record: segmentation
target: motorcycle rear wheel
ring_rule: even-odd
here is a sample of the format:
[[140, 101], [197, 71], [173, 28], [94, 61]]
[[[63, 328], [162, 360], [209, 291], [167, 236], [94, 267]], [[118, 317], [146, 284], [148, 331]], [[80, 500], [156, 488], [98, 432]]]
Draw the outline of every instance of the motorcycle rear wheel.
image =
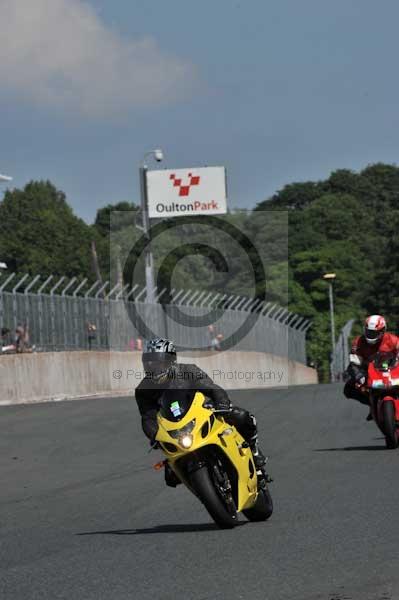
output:
[[396, 422], [395, 409], [394, 405], [392, 401], [383, 402], [382, 411], [384, 430], [386, 445], [387, 449], [396, 449], [398, 446], [398, 441], [396, 433]]
[[250, 521], [256, 522], [263, 521], [267, 520], [272, 515], [273, 511], [273, 503], [272, 498], [269, 491], [267, 487], [265, 488], [261, 488], [257, 497], [257, 499], [253, 507], [242, 511], [246, 518]]
[[216, 490], [208, 471], [208, 467], [204, 466], [191, 474], [191, 485], [198, 495], [201, 501], [212, 518], [219, 527], [225, 529], [234, 527], [237, 522], [237, 512], [233, 513], [228, 510]]

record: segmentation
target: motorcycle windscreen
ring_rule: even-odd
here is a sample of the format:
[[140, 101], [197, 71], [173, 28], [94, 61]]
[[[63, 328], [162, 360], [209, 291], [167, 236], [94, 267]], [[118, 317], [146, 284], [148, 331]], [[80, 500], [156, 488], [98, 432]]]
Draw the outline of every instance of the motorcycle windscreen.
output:
[[194, 399], [195, 394], [195, 390], [187, 389], [179, 390], [165, 390], [162, 395], [159, 402], [159, 411], [162, 417], [170, 421], [177, 422], [181, 420], [189, 411]]
[[397, 364], [398, 360], [396, 352], [379, 352], [375, 357], [373, 362], [376, 369], [381, 371], [382, 370], [386, 370], [392, 368]]

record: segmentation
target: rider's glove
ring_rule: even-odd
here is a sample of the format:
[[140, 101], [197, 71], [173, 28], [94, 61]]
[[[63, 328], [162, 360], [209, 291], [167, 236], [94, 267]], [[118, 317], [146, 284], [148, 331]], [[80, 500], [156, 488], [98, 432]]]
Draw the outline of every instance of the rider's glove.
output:
[[211, 400], [212, 399], [206, 398], [203, 404], [203, 407], [210, 410], [214, 410], [215, 409], [214, 405]]
[[356, 376], [355, 380], [358, 385], [364, 385], [366, 381], [366, 378], [364, 374], [360, 373], [359, 372]]

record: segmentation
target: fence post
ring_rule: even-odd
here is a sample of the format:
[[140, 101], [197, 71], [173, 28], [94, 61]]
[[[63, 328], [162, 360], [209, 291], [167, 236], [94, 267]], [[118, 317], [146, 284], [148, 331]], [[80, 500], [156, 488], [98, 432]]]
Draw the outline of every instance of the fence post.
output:
[[82, 299], [77, 296], [79, 292], [87, 282], [87, 278], [84, 278], [81, 282], [75, 289], [72, 294], [73, 312], [74, 330], [75, 348], [78, 349], [79, 347], [80, 332], [79, 323], [79, 306], [81, 305]]
[[247, 299], [249, 298], [247, 297], [241, 297], [241, 299], [234, 309], [239, 310], [244, 310], [246, 305], [252, 300]]
[[346, 368], [349, 362], [349, 352], [348, 345], [349, 337], [351, 333], [354, 322], [354, 319], [350, 319], [345, 325], [340, 332], [336, 346], [335, 351], [331, 356], [331, 361], [330, 366], [335, 380], [339, 379], [342, 375]]
[[57, 345], [56, 341], [57, 341], [56, 335], [55, 320], [55, 302], [54, 293], [65, 279], [65, 276], [62, 276], [50, 291], [51, 301], [51, 329], [53, 345], [53, 348], [56, 349]]
[[130, 297], [132, 296], [135, 291], [139, 286], [138, 284], [135, 284], [127, 295], [126, 297], [126, 301], [130, 301]]
[[197, 304], [203, 297], [206, 293], [206, 291], [203, 291], [197, 298], [194, 303], [193, 306], [197, 306]]
[[[208, 306], [211, 307], [212, 307], [212, 306], [216, 300], [216, 299], [220, 297], [221, 295], [220, 293], [216, 293], [211, 300]], [[223, 295], [222, 298], [223, 298], [227, 295]], [[201, 307], [203, 304], [202, 302]]]
[[200, 292], [198, 289], [197, 291], [193, 292], [189, 298], [187, 299], [186, 306], [191, 306], [191, 303], [196, 296], [197, 298]]
[[206, 296], [201, 302], [200, 306], [202, 307], [207, 300], [211, 297], [213, 292], [209, 292]]
[[14, 287], [12, 291], [13, 297], [13, 314], [14, 326], [14, 330], [16, 329], [18, 324], [17, 313], [17, 297], [16, 293], [18, 289], [22, 284], [28, 277], [28, 274], [25, 274], [18, 282]]
[[[30, 290], [34, 285], [40, 278], [40, 275], [36, 275], [33, 279], [28, 285], [24, 291], [25, 307], [26, 325], [28, 332], [28, 334], [32, 333], [32, 321], [33, 323], [33, 331], [35, 332], [36, 327], [34, 326], [35, 322], [34, 315], [35, 317], [35, 311], [30, 309], [29, 298], [28, 294]], [[40, 323], [39, 326], [40, 329]]]
[[190, 288], [183, 296], [180, 300], [178, 304], [179, 306], [183, 304], [181, 303], [191, 294], [192, 290]]
[[42, 348], [44, 344], [43, 319], [43, 294], [44, 290], [52, 279], [53, 279], [53, 275], [50, 275], [39, 288], [37, 292], [38, 298], [38, 310], [39, 332], [39, 344]]
[[0, 287], [0, 327], [4, 327], [5, 326], [4, 319], [4, 312], [3, 295], [3, 291], [6, 287], [8, 283], [12, 280], [15, 275], [15, 273], [13, 273], [9, 275], [9, 276], [5, 281]]
[[118, 300], [120, 299], [130, 286], [130, 284], [126, 284], [125, 286], [121, 288], [121, 289], [116, 296], [116, 298], [114, 299]]
[[146, 291], [146, 287], [143, 287], [143, 288], [136, 297], [135, 296], [134, 302], [138, 302], [140, 298]]
[[171, 303], [171, 304], [175, 304], [177, 299], [180, 297], [183, 292], [183, 290], [180, 290], [173, 298], [172, 296]]
[[63, 316], [64, 342], [64, 348], [67, 349], [68, 347], [68, 341], [67, 318], [67, 304], [66, 293], [77, 279], [76, 277], [73, 277], [62, 291], [61, 296], [62, 298]]

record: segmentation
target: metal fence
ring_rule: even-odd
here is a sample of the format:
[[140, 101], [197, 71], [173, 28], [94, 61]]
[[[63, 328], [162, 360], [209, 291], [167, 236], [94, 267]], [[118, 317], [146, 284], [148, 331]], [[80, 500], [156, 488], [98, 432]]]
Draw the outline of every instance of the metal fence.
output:
[[[148, 304], [144, 301], [146, 290], [137, 284], [131, 287], [118, 284], [111, 289], [109, 283], [98, 281], [89, 287], [86, 280], [79, 282], [74, 278], [68, 281], [64, 276], [57, 281], [51, 276], [41, 283], [39, 275], [32, 278], [26, 275], [20, 278], [12, 274], [2, 278], [4, 282], [0, 286], [0, 326], [15, 330], [18, 325], [27, 325], [31, 341], [38, 350], [48, 351], [85, 349], [90, 346], [96, 349], [128, 350], [140, 346], [140, 340], [151, 335], [164, 336], [174, 340], [179, 349], [206, 349], [212, 346], [212, 337], [218, 333], [223, 336], [222, 349], [259, 351], [288, 357], [299, 362], [306, 363], [305, 339], [311, 321], [272, 303], [235, 295], [196, 290], [169, 290], [167, 303], [162, 303], [162, 297], [166, 297], [166, 290], [157, 291], [156, 303]], [[89, 336], [88, 324], [95, 325], [96, 331]], [[214, 333], [210, 333], [209, 324], [214, 324]]]
[[348, 366], [349, 362], [349, 340], [354, 322], [354, 319], [350, 319], [342, 329], [335, 345], [334, 351], [332, 355], [331, 366], [332, 381], [341, 381], [345, 370]]

